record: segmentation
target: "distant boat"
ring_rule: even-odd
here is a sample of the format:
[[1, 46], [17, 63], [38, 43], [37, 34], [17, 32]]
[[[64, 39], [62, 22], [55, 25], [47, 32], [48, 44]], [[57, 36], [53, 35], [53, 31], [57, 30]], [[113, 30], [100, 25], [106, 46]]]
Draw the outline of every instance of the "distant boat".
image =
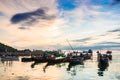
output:
[[17, 55], [12, 55], [12, 54], [8, 52], [7, 48], [6, 47], [5, 52], [8, 54], [3, 55], [0, 57], [1, 59], [1, 61], [15, 61], [19, 60], [19, 56]]
[[1, 56], [1, 61], [18, 61], [19, 60], [19, 56]]

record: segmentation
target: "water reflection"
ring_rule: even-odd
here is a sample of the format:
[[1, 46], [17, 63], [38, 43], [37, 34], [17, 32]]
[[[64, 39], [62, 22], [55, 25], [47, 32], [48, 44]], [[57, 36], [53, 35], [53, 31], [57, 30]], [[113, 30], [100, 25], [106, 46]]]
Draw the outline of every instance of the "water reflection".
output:
[[76, 75], [78, 66], [76, 65], [81, 65], [82, 67], [80, 68], [84, 68], [84, 64], [77, 64], [69, 63], [68, 66], [67, 71], [70, 71], [71, 75], [74, 76]]
[[57, 65], [58, 68], [60, 68], [60, 67], [65, 65], [60, 65], [63, 63], [52, 63], [48, 62], [43, 68], [43, 71], [46, 72], [46, 69], [50, 66]]
[[[67, 66], [66, 70], [71, 72], [72, 74], [70, 75], [76, 75], [77, 68], [78, 66], [76, 65], [82, 65], [82, 68], [84, 68], [84, 64], [80, 63], [82, 64], [78, 63], [67, 63], [65, 62], [61, 63], [57, 63], [47, 62], [45, 66], [43, 68], [43, 72], [45, 73], [47, 68], [50, 66], [52, 66], [56, 65], [57, 68], [61, 68], [62, 67], [67, 65], [65, 64], [68, 64], [68, 68]], [[35, 62], [31, 64], [31, 68], [34, 68], [35, 66], [36, 65], [41, 64], [46, 62], [34, 61]]]
[[37, 65], [43, 63], [44, 63], [46, 62], [34, 61], [35, 62], [31, 64], [31, 68], [34, 68], [36, 64]]
[[46, 62], [34, 61], [35, 62], [31, 64], [31, 68], [34, 68], [36, 64], [37, 65], [42, 63], [46, 63], [46, 64], [43, 68], [43, 72], [46, 72], [46, 69], [50, 66], [58, 65], [55, 67], [59, 68], [65, 66], [65, 63], [56, 63]]
[[13, 61], [0, 61], [5, 65], [3, 66], [12, 67], [13, 63]]
[[101, 61], [99, 62], [98, 63], [98, 69], [99, 67], [98, 72], [99, 77], [100, 76], [104, 76], [104, 71], [108, 68], [109, 64], [109, 62]]
[[29, 80], [29, 77], [27, 76], [19, 76], [15, 77], [17, 80]]
[[75, 64], [69, 63], [67, 70], [68, 71], [70, 71], [72, 67], [76, 66], [77, 65], [85, 65], [83, 64]]

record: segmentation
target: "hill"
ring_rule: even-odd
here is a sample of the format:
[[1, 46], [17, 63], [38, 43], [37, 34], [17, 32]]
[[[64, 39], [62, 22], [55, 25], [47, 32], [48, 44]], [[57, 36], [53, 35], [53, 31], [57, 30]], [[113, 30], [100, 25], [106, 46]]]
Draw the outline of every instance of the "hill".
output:
[[2, 43], [0, 43], [0, 52], [16, 52], [18, 50], [14, 48], [9, 46]]

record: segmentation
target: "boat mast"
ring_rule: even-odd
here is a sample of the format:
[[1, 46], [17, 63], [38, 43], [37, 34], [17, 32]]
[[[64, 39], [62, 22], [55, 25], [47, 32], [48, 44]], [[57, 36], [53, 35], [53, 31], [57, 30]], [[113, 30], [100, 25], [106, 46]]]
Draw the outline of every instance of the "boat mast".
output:
[[73, 51], [74, 51], [73, 47], [71, 45], [68, 40], [66, 40]]

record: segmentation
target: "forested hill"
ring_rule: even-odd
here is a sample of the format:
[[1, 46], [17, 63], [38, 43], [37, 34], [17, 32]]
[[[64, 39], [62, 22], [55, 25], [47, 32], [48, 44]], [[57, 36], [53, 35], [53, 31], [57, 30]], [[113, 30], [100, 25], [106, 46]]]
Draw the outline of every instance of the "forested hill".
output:
[[18, 50], [14, 48], [9, 46], [2, 43], [0, 43], [0, 52], [16, 52]]

